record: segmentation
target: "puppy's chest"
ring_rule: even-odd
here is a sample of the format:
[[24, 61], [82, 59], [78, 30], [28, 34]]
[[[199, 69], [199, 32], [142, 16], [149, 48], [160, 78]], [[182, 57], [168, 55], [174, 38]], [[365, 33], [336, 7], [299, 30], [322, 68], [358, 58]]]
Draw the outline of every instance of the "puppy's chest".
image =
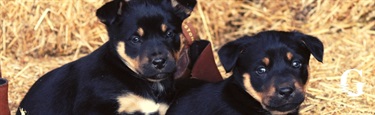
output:
[[[148, 98], [135, 94], [131, 92], [127, 92], [127, 93], [121, 95], [117, 97], [118, 107], [117, 112], [120, 114], [137, 114], [152, 115], [156, 115], [160, 114], [161, 115], [165, 114], [168, 108], [169, 107], [167, 103], [163, 102], [156, 101], [152, 99]], [[148, 92], [150, 93], [149, 95], [159, 99], [158, 98], [163, 98], [164, 86], [158, 83], [155, 83], [150, 86], [152, 92]], [[160, 100], [164, 100], [162, 99], [160, 99]]]

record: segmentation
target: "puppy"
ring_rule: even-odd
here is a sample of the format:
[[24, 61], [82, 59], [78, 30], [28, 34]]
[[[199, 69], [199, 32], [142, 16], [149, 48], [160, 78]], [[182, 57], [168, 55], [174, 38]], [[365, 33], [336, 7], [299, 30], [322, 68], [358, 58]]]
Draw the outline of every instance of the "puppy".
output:
[[[305, 91], [305, 85], [308, 80], [308, 68], [311, 53], [318, 61], [322, 62], [323, 58], [323, 44], [318, 38], [298, 32], [267, 31], [251, 36], [245, 36], [234, 41], [227, 43], [220, 49], [218, 53], [223, 66], [227, 72], [232, 71], [233, 73], [228, 79], [215, 83], [206, 83], [195, 80], [187, 80], [179, 89], [179, 96], [170, 107], [167, 113], [173, 115], [192, 115], [216, 115], [220, 114], [231, 115], [249, 115], [288, 114], [298, 114], [300, 104], [304, 101]], [[198, 84], [189, 89], [186, 84]]]
[[168, 104], [168, 100], [173, 88], [173, 74], [176, 70], [176, 60], [180, 51], [182, 42], [179, 35], [182, 33], [181, 26], [184, 19], [188, 17], [196, 4], [196, 0], [115, 0], [107, 3], [97, 10], [96, 14], [100, 21], [105, 24], [109, 37], [109, 41], [90, 54], [77, 60], [49, 72], [35, 82], [22, 101], [16, 114], [26, 113], [33, 115], [67, 115], [76, 114], [80, 115], [87, 114], [101, 114], [105, 115], [116, 114], [165, 114]]

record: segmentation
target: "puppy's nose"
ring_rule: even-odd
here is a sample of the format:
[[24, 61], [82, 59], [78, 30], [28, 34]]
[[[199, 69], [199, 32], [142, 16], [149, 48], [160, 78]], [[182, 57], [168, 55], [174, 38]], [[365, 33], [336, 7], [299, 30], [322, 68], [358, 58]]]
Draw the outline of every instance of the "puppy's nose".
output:
[[282, 98], [286, 98], [290, 96], [294, 91], [294, 89], [290, 87], [283, 87], [285, 88], [280, 88], [279, 90], [279, 94]]
[[160, 69], [164, 68], [166, 60], [167, 59], [161, 58], [156, 58], [152, 60], [152, 63], [156, 69]]

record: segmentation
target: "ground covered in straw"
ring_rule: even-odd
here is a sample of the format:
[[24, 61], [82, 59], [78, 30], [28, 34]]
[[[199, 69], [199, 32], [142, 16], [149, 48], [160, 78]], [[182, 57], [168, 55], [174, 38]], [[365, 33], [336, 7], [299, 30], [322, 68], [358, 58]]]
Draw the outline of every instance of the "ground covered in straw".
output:
[[[189, 19], [199, 31], [199, 35], [203, 39], [211, 40], [216, 51], [223, 44], [243, 35], [250, 35], [265, 30], [283, 30], [287, 31], [296, 30], [321, 38], [325, 46], [324, 57], [324, 63], [320, 63], [313, 58], [310, 64], [311, 70], [307, 99], [303, 104], [301, 114], [375, 114], [375, 41], [375, 2], [371, 0], [276, 0], [200, 0], [198, 5]], [[87, 54], [108, 40], [104, 27], [95, 16], [95, 10], [104, 4], [105, 0], [1, 0], [0, 5], [0, 37], [0, 57], [3, 76], [10, 80], [9, 95], [10, 107], [13, 113], [24, 95], [30, 87], [40, 76], [53, 69]], [[356, 96], [350, 96], [339, 87], [343, 73], [350, 69], [361, 70], [361, 75], [355, 71], [351, 71], [347, 78], [348, 90], [357, 93], [356, 83], [363, 83], [363, 94]]]

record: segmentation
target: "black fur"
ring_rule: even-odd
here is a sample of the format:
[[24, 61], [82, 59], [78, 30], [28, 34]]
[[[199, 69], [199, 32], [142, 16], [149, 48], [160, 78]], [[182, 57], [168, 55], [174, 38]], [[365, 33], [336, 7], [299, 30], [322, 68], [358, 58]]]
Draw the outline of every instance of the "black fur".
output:
[[[68, 115], [75, 114], [79, 115], [88, 114], [90, 115], [97, 114], [109, 115], [114, 114], [141, 114], [141, 111], [136, 111], [132, 113], [118, 112], [120, 105], [117, 98], [123, 95], [134, 94], [143, 98], [151, 100], [156, 103], [168, 103], [173, 87], [173, 74], [176, 68], [176, 58], [181, 46], [180, 45], [181, 23], [189, 14], [180, 10], [188, 11], [192, 10], [196, 2], [195, 0], [187, 0], [190, 2], [172, 6], [171, 0], [115, 0], [107, 3], [97, 10], [96, 15], [105, 25], [110, 39], [98, 49], [88, 55], [49, 72], [36, 81], [24, 98], [21, 103], [17, 115], [21, 114], [20, 109], [32, 115]], [[163, 30], [162, 24], [166, 25]], [[158, 114], [157, 110], [154, 114]]]
[[[227, 72], [232, 71], [233, 75], [223, 81], [215, 83], [205, 83], [195, 80], [186, 80], [177, 82], [184, 82], [184, 84], [175, 84], [179, 93], [177, 98], [170, 107], [167, 113], [173, 115], [238, 115], [248, 115], [286, 114], [298, 114], [299, 105], [303, 102], [305, 93], [303, 88], [308, 79], [308, 67], [311, 53], [318, 61], [322, 62], [323, 58], [323, 44], [317, 38], [297, 32], [269, 31], [265, 31], [252, 36], [245, 36], [229, 43], [225, 44], [218, 52], [221, 61]], [[183, 85], [192, 83], [199, 84], [195, 86]], [[288, 51], [292, 55], [287, 55]], [[249, 89], [254, 91], [251, 93]], [[247, 81], [245, 78], [249, 78]]]

